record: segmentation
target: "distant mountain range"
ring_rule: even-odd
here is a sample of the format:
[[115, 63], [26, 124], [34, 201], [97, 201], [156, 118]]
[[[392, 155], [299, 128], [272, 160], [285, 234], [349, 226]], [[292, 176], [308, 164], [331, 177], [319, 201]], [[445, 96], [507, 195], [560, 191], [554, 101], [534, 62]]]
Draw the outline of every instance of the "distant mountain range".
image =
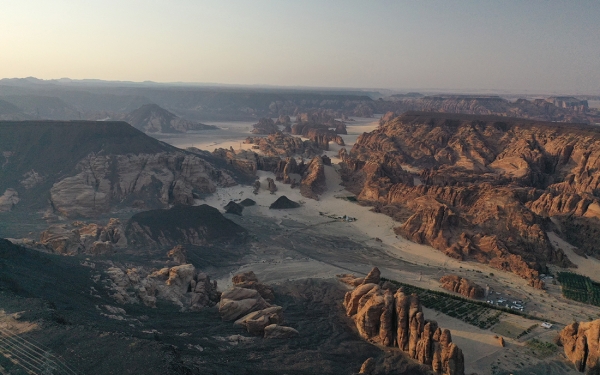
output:
[[124, 120], [139, 130], [149, 133], [182, 133], [191, 130], [200, 130], [215, 129], [218, 127], [188, 121], [179, 117], [155, 104], [146, 104], [128, 114]]

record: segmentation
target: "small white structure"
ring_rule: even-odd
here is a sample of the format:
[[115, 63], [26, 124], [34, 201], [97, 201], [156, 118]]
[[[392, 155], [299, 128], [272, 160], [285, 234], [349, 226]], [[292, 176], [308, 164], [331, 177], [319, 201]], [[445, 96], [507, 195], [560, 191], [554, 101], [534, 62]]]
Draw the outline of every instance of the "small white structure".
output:
[[543, 328], [550, 329], [552, 326], [553, 325], [547, 322], [543, 322], [542, 324], [541, 322], [541, 325]]

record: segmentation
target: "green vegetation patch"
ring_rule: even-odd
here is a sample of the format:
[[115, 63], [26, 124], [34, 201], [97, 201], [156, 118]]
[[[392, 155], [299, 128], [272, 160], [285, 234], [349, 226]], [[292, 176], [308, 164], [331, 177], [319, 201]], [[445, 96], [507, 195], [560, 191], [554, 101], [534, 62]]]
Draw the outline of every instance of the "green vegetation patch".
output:
[[570, 272], [558, 272], [558, 280], [561, 285], [561, 288], [563, 296], [569, 299], [589, 304], [596, 306], [600, 306], [600, 283], [593, 282], [589, 277]]
[[532, 350], [533, 354], [541, 358], [550, 357], [548, 356], [554, 355], [558, 348], [555, 344], [549, 342], [541, 341], [534, 338], [526, 342], [527, 347]]

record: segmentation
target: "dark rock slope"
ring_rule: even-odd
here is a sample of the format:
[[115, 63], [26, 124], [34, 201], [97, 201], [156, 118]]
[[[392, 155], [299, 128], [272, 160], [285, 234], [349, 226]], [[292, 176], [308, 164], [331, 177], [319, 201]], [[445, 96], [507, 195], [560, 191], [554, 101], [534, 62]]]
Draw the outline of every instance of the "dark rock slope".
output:
[[204, 246], [215, 241], [228, 242], [244, 241], [247, 237], [247, 230], [228, 219], [215, 208], [207, 205], [199, 206], [176, 206], [170, 209], [161, 209], [142, 212], [134, 215], [128, 223], [125, 230], [129, 243], [135, 246], [164, 247], [172, 247], [178, 245], [191, 245]]

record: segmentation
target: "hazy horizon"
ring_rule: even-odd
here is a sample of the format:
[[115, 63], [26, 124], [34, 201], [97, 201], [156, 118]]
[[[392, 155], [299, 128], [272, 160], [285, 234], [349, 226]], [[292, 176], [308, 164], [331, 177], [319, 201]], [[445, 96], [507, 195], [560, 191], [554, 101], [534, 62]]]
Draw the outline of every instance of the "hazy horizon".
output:
[[313, 88], [372, 88], [399, 90], [545, 92], [600, 95], [600, 7], [597, 1], [527, 1], [480, 2], [467, 0], [452, 2], [427, 1], [421, 2], [308, 2], [232, 1], [226, 3], [203, 1], [92, 1], [84, 3], [61, 0], [53, 2], [8, 0], [0, 17], [0, 40], [3, 50], [0, 66], [1, 78], [21, 77], [88, 79], [120, 81]]

